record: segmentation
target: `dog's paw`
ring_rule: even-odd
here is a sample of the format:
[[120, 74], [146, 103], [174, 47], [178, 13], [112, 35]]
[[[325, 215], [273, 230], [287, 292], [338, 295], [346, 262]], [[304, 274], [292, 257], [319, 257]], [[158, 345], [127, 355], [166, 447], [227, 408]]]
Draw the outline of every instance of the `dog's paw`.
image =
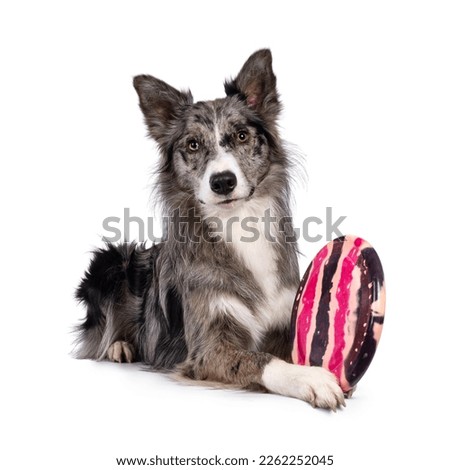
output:
[[335, 410], [341, 406], [345, 406], [344, 394], [338, 384], [336, 378], [332, 373], [321, 367], [312, 367], [289, 364], [278, 359], [274, 359], [265, 367], [262, 379], [264, 386], [269, 390], [275, 393], [301, 399], [309, 403], [315, 407], [326, 408]]
[[134, 349], [132, 345], [124, 341], [116, 341], [109, 347], [107, 352], [107, 356], [110, 361], [120, 363], [125, 362], [130, 363], [134, 361]]

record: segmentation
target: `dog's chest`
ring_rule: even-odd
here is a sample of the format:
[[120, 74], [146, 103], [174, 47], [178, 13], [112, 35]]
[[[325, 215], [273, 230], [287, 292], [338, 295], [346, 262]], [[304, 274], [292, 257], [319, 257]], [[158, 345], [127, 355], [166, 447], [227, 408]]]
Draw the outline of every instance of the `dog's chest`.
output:
[[275, 247], [278, 242], [276, 237], [275, 226], [269, 223], [267, 209], [271, 206], [264, 200], [262, 204], [253, 206], [252, 211], [246, 210], [246, 215], [242, 214], [239, 218], [239, 223], [234, 223], [227, 233], [227, 242], [230, 243], [239, 261], [252, 273], [254, 278], [259, 285], [264, 298], [262, 302], [258, 303], [254, 313], [250, 316], [243, 308], [233, 309], [233, 315], [244, 324], [251, 331], [256, 346], [269, 329], [286, 325], [289, 321], [295, 293], [292, 289], [282, 285], [278, 269], [277, 254]]
[[256, 202], [248, 202], [244, 208], [224, 220], [226, 229], [225, 232], [225, 240], [232, 248], [238, 259], [253, 275], [255, 279], [259, 284], [266, 297], [270, 297], [272, 293], [277, 287], [278, 282], [277, 267], [277, 260], [275, 246], [277, 242], [276, 235], [276, 228], [270, 218], [273, 217], [273, 213], [270, 202], [265, 198]]
[[272, 242], [265, 237], [270, 234], [265, 234], [263, 224], [250, 222], [246, 225], [251, 227], [256, 231], [252, 233], [252, 241], [247, 241], [248, 233], [245, 234], [241, 228], [237, 227], [233, 232], [232, 247], [240, 262], [253, 274], [254, 278], [261, 288], [264, 295], [267, 299], [272, 297], [273, 293], [277, 288], [278, 283], [277, 262], [276, 253]]

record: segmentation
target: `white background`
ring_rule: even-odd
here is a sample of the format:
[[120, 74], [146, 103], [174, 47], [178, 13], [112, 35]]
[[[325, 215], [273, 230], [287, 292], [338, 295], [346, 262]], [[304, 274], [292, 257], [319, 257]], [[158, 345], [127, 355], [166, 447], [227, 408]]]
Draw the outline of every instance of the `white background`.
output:
[[[7, 469], [114, 469], [116, 457], [222, 455], [256, 459], [263, 454], [333, 454], [335, 469], [448, 468], [448, 330], [449, 326], [448, 225], [450, 135], [450, 16], [444, 1], [323, 2], [212, 2], [108, 2], [3, 2], [0, 8], [1, 250], [1, 444], [0, 467]], [[382, 340], [372, 365], [345, 410], [335, 413], [314, 410], [301, 401], [269, 395], [209, 390], [175, 384], [162, 375], [142, 372], [137, 365], [124, 366], [71, 359], [71, 328], [84, 313], [73, 299], [74, 290], [89, 260], [89, 251], [100, 244], [103, 217], [122, 214], [124, 206], [140, 217], [151, 215], [149, 174], [156, 157], [154, 145], [148, 141], [131, 81], [134, 74], [151, 73], [178, 87], [190, 87], [196, 100], [223, 96], [222, 80], [237, 73], [247, 57], [260, 47], [270, 47], [285, 109], [281, 122], [282, 135], [307, 153], [308, 190], [297, 189], [297, 221], [309, 215], [323, 216], [326, 206], [332, 206], [335, 214], [348, 216], [341, 229], [365, 237], [375, 246], [383, 262], [387, 281], [387, 315]], [[302, 272], [323, 243], [303, 243]]]

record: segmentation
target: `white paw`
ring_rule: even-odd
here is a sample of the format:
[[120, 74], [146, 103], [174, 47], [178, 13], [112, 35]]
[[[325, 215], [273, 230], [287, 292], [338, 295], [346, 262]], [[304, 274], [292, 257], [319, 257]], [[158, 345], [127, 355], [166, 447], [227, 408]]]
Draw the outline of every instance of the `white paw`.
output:
[[108, 359], [113, 362], [118, 362], [120, 363], [125, 362], [129, 363], [133, 362], [134, 358], [134, 349], [131, 344], [124, 341], [116, 341], [108, 348], [107, 355]]
[[317, 367], [301, 366], [287, 363], [278, 359], [273, 359], [265, 368], [262, 377], [263, 385], [270, 391], [279, 394], [301, 399], [308, 402], [315, 407], [326, 408], [334, 410], [341, 406], [345, 406], [344, 395], [338, 384], [335, 376], [325, 368]]

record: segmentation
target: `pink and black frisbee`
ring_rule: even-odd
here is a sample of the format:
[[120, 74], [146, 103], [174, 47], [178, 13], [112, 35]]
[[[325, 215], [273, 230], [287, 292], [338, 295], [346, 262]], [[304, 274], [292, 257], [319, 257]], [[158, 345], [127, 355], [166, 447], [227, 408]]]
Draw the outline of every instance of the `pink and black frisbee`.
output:
[[346, 236], [334, 240], [323, 247], [310, 264], [302, 280], [296, 296], [292, 314], [291, 335], [293, 342], [292, 359], [295, 364], [322, 366], [335, 374], [343, 391], [350, 395], [352, 390], [370, 365], [379, 341], [383, 325], [385, 306], [385, 289], [383, 269], [379, 257], [371, 245], [360, 237]]

